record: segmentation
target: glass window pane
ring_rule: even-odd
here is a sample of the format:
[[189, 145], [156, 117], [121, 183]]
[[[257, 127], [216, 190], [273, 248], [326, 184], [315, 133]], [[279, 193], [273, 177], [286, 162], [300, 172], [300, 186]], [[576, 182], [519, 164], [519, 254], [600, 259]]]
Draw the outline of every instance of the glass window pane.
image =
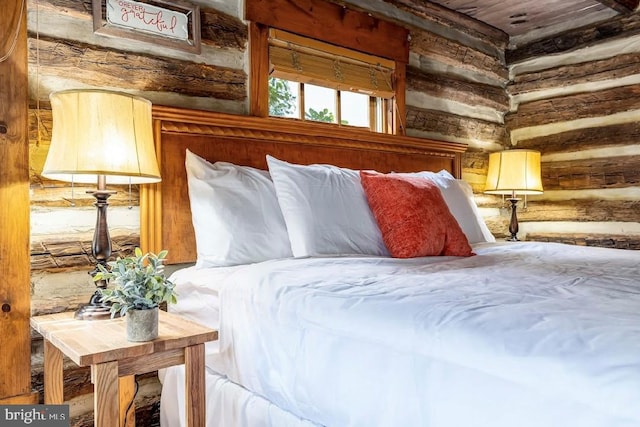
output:
[[370, 124], [369, 115], [369, 96], [364, 94], [344, 91], [341, 91], [341, 120], [342, 124], [353, 126], [364, 127], [369, 128]]
[[336, 123], [336, 91], [333, 89], [326, 88], [309, 84], [304, 84], [305, 119], [324, 122]]
[[295, 82], [269, 77], [269, 115], [271, 116], [299, 118], [298, 112], [299, 84]]

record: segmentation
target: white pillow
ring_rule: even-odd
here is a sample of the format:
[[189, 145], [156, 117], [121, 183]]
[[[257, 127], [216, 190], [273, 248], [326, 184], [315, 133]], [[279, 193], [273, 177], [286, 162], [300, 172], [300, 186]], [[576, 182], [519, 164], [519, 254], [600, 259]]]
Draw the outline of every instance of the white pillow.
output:
[[494, 242], [495, 238], [489, 230], [481, 216], [476, 205], [471, 187], [465, 181], [455, 179], [447, 170], [443, 170], [437, 173], [431, 172], [421, 172], [417, 174], [433, 181], [440, 189], [449, 209], [461, 227], [468, 240], [471, 244], [483, 242]]
[[460, 179], [456, 181], [467, 197], [468, 202], [471, 209], [476, 220], [476, 222], [470, 221], [472, 225], [476, 223], [480, 229], [483, 239], [484, 240], [478, 240], [478, 242], [495, 242], [495, 236], [491, 232], [485, 222], [479, 211], [476, 203], [474, 197], [473, 190], [468, 182]]
[[276, 196], [274, 186], [266, 171], [224, 162], [211, 163], [187, 150], [185, 162], [188, 180], [188, 186], [197, 250], [197, 258], [196, 267], [203, 268], [253, 263], [271, 259], [291, 257], [292, 253], [284, 220]]
[[306, 166], [288, 163], [267, 155], [267, 161], [271, 177], [275, 185], [277, 197], [287, 226], [292, 252], [295, 257], [330, 255], [360, 254], [389, 256], [380, 231], [369, 207], [360, 180], [358, 171], [330, 165], [317, 164]]

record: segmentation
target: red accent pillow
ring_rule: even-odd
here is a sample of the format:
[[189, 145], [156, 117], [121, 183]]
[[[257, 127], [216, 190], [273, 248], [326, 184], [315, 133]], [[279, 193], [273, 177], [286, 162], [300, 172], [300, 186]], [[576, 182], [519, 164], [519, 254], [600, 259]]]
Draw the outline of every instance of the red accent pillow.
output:
[[360, 178], [370, 207], [380, 229], [386, 246], [392, 256], [398, 258], [445, 255], [452, 256], [470, 256], [474, 254], [466, 237], [458, 223], [449, 210], [439, 189], [432, 181], [419, 177], [409, 177], [396, 174], [384, 174], [360, 171]]

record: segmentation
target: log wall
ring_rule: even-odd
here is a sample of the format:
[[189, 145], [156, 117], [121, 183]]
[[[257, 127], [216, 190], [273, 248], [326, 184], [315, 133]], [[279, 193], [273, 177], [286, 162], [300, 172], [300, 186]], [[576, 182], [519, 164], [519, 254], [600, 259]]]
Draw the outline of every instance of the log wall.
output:
[[[51, 92], [64, 89], [93, 87], [124, 91], [142, 96], [158, 104], [242, 114], [247, 114], [247, 25], [242, 20], [241, 3], [235, 0], [211, 1], [207, 0], [193, 1], [201, 6], [201, 29], [202, 51], [199, 55], [123, 38], [111, 38], [93, 34], [92, 0], [28, 0], [29, 118], [29, 172], [31, 196], [31, 315], [73, 310], [80, 304], [87, 302], [95, 288], [88, 273], [96, 262], [91, 255], [91, 241], [96, 219], [93, 197], [85, 193], [91, 186], [76, 186], [72, 189], [68, 183], [46, 180], [40, 175], [49, 148], [52, 118], [48, 97]], [[113, 242], [113, 256], [129, 254], [139, 243], [139, 200], [137, 187], [110, 187], [118, 192], [109, 199], [108, 221]], [[65, 360], [65, 400], [70, 404], [71, 426], [93, 426], [93, 396], [88, 370], [77, 368], [71, 361]], [[160, 386], [156, 375], [146, 375], [138, 378], [139, 385], [136, 400], [138, 426], [159, 425], [159, 400]], [[42, 402], [42, 338], [34, 334], [32, 341], [32, 387], [39, 392]]]
[[606, 23], [571, 31], [551, 39], [537, 41], [508, 51], [506, 56], [511, 61], [508, 91], [511, 101], [511, 110], [505, 120], [510, 144], [517, 148], [531, 148], [541, 151], [544, 195], [530, 197], [528, 211], [521, 214], [523, 232], [531, 239], [569, 242], [577, 244], [637, 249], [640, 245], [640, 215], [637, 208], [640, 203], [640, 148], [638, 144], [640, 108], [640, 39], [637, 34], [640, 27], [640, 18], [636, 13]]
[[[410, 55], [407, 73], [405, 129], [409, 135], [468, 143], [469, 149], [463, 160], [463, 178], [470, 182], [491, 230], [498, 236], [504, 236], [509, 218], [498, 197], [482, 195], [487, 168], [488, 153], [512, 145], [542, 150], [545, 193], [540, 199], [531, 198], [528, 210], [521, 212], [522, 229], [534, 238], [604, 246], [637, 248], [638, 242], [628, 235], [629, 225], [640, 233], [636, 210], [636, 152], [638, 75], [638, 41], [618, 46], [620, 33], [612, 30], [610, 38], [594, 36], [596, 29], [572, 36], [582, 41], [563, 52], [549, 52], [549, 44], [542, 41], [509, 50], [506, 35], [475, 20], [463, 19], [442, 7], [407, 0], [334, 1], [405, 25], [410, 31]], [[128, 91], [159, 104], [239, 114], [249, 114], [247, 24], [243, 19], [243, 0], [190, 0], [201, 7], [202, 53], [198, 55], [141, 42], [95, 35], [92, 28], [91, 0], [28, 0], [30, 119], [31, 247], [32, 314], [71, 310], [88, 299], [94, 288], [87, 273], [91, 266], [90, 243], [96, 213], [85, 187], [70, 188], [68, 184], [44, 180], [40, 174], [49, 147], [51, 123], [48, 94], [60, 89], [95, 87]], [[114, 188], [118, 193], [110, 199], [109, 222], [116, 253], [126, 253], [137, 245], [139, 229], [137, 188]], [[67, 372], [73, 380], [65, 391], [70, 403], [74, 426], [91, 425], [91, 396], [84, 372], [68, 366]], [[136, 398], [147, 425], [157, 425], [158, 382], [147, 376]], [[37, 336], [33, 338], [33, 385], [41, 387], [41, 347]], [[640, 25], [625, 18], [617, 24], [634, 32]]]

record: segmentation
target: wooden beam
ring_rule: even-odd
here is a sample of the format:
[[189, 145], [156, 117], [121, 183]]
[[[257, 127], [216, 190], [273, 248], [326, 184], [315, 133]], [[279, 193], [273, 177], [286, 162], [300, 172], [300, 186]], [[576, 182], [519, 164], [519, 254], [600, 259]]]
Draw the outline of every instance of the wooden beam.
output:
[[584, 234], [558, 233], [550, 233], [546, 234], [540, 233], [531, 233], [527, 235], [527, 240], [531, 240], [545, 242], [553, 242], [583, 246], [593, 246], [619, 249], [640, 250], [640, 237], [625, 235]]
[[301, 35], [385, 58], [407, 63], [409, 53], [408, 30], [396, 24], [373, 17], [369, 14], [352, 10], [339, 5], [319, 0], [247, 0], [246, 5], [246, 11], [245, 18], [250, 21], [292, 32]]
[[30, 53], [29, 58], [30, 65], [35, 67], [37, 54], [39, 53], [39, 72], [41, 76], [55, 76], [73, 80], [97, 87], [104, 86], [105, 82], [123, 89], [145, 91], [172, 92], [184, 95], [215, 98], [225, 100], [242, 101], [246, 99], [246, 83], [247, 77], [245, 71], [204, 64], [121, 51], [68, 40], [50, 38], [41, 35], [38, 42], [34, 37], [29, 40]]
[[201, 31], [202, 43], [213, 46], [223, 48], [245, 50], [248, 39], [248, 29], [246, 24], [237, 18], [233, 16], [225, 14], [217, 10], [204, 7], [201, 6]]
[[531, 221], [596, 222], [632, 222], [634, 223], [638, 221], [638, 212], [640, 208], [640, 201], [626, 200], [599, 200], [573, 199], [575, 200], [553, 201], [544, 201], [538, 200], [528, 203], [527, 209], [519, 209], [518, 214], [518, 218], [524, 222]]
[[625, 38], [640, 34], [640, 16], [636, 13], [628, 15], [622, 15], [617, 18], [585, 27], [571, 30], [529, 43], [516, 48], [507, 50], [505, 54], [507, 64], [510, 65], [530, 59], [543, 56], [552, 55], [574, 51], [583, 47], [596, 45], [603, 42]]
[[473, 38], [481, 40], [491, 46], [496, 51], [502, 51], [507, 47], [509, 39], [508, 34], [494, 27], [440, 5], [426, 1], [406, 0], [383, 0], [387, 3], [389, 3], [400, 9], [415, 15], [424, 20], [456, 30], [468, 35]]
[[617, 147], [621, 147], [636, 144], [640, 141], [640, 122], [634, 120], [634, 122], [618, 124], [606, 126], [585, 128], [521, 140], [519, 140], [516, 148], [521, 148], [534, 149], [540, 151], [544, 154], [566, 153], [577, 152], [588, 149], [603, 148], [607, 147], [613, 150]]
[[636, 10], [638, 6], [640, 0], [595, 0], [598, 2], [605, 6], [606, 6], [620, 13], [624, 14], [628, 14]]
[[640, 84], [636, 84], [591, 92], [587, 92], [524, 103], [520, 104], [517, 112], [508, 114], [505, 118], [505, 123], [510, 131], [522, 128], [585, 118], [600, 117], [626, 111], [638, 109], [638, 99], [640, 95]]
[[[88, 271], [95, 267], [96, 261], [93, 257], [91, 248], [92, 244], [92, 240], [83, 240], [73, 239], [68, 236], [61, 237], [41, 239], [32, 243], [30, 252], [31, 262], [31, 271], [62, 272], [74, 270], [84, 270]], [[138, 234], [132, 232], [132, 234], [112, 236], [112, 258], [129, 256], [133, 254], [135, 248], [139, 246], [140, 239]]]
[[489, 152], [487, 152], [477, 148], [469, 147], [467, 151], [463, 155], [462, 162], [462, 166], [463, 170], [467, 173], [478, 175], [486, 175], [488, 170], [488, 166]]
[[268, 34], [269, 29], [264, 25], [252, 22], [249, 25], [250, 73], [250, 103], [250, 114], [254, 116], [263, 117], [267, 117], [269, 113], [269, 94], [268, 81], [270, 73], [269, 70], [269, 57]]
[[28, 91], [27, 46], [27, 0], [5, 0], [0, 15], [0, 230], [0, 305], [1, 309], [0, 320], [0, 373], [0, 401], [10, 397], [12, 403], [31, 403], [33, 399], [31, 394], [30, 377], [30, 273], [29, 250], [30, 222], [28, 159]]
[[421, 109], [414, 106], [407, 106], [407, 129], [412, 129], [424, 132], [430, 132], [439, 134], [450, 137], [455, 140], [470, 140], [492, 142], [504, 145], [507, 138], [505, 127], [499, 124], [486, 121], [457, 115], [450, 113], [435, 110]]
[[623, 188], [637, 186], [640, 182], [640, 159], [636, 156], [619, 156], [617, 157], [564, 161], [548, 162], [542, 162], [542, 178], [543, 186], [546, 191], [555, 190], [574, 190], [616, 188]]
[[[522, 222], [582, 222], [624, 222], [635, 223], [638, 219], [638, 209], [640, 209], [640, 201], [634, 200], [601, 200], [582, 199], [578, 200], [564, 200], [560, 201], [538, 200], [529, 203], [526, 209], [518, 208], [518, 220]], [[498, 196], [482, 197], [482, 201], [478, 206], [484, 208], [504, 207], [507, 211], [506, 205], [501, 204]]]
[[587, 84], [601, 81], [618, 79], [640, 73], [640, 53], [636, 52], [618, 55], [609, 58], [560, 66], [549, 69], [518, 74], [507, 88], [508, 92], [512, 96], [561, 87], [580, 84]]
[[414, 67], [407, 68], [407, 89], [416, 91], [436, 97], [469, 105], [489, 107], [503, 113], [509, 112], [509, 98], [503, 88], [480, 83], [473, 82], [439, 74], [431, 74]]
[[442, 37], [430, 32], [416, 29], [411, 31], [410, 49], [412, 53], [441, 63], [450, 66], [454, 69], [469, 71], [483, 75], [497, 82], [497, 85], [506, 85], [509, 79], [509, 75], [508, 70], [502, 59], [477, 50], [452, 40]]

